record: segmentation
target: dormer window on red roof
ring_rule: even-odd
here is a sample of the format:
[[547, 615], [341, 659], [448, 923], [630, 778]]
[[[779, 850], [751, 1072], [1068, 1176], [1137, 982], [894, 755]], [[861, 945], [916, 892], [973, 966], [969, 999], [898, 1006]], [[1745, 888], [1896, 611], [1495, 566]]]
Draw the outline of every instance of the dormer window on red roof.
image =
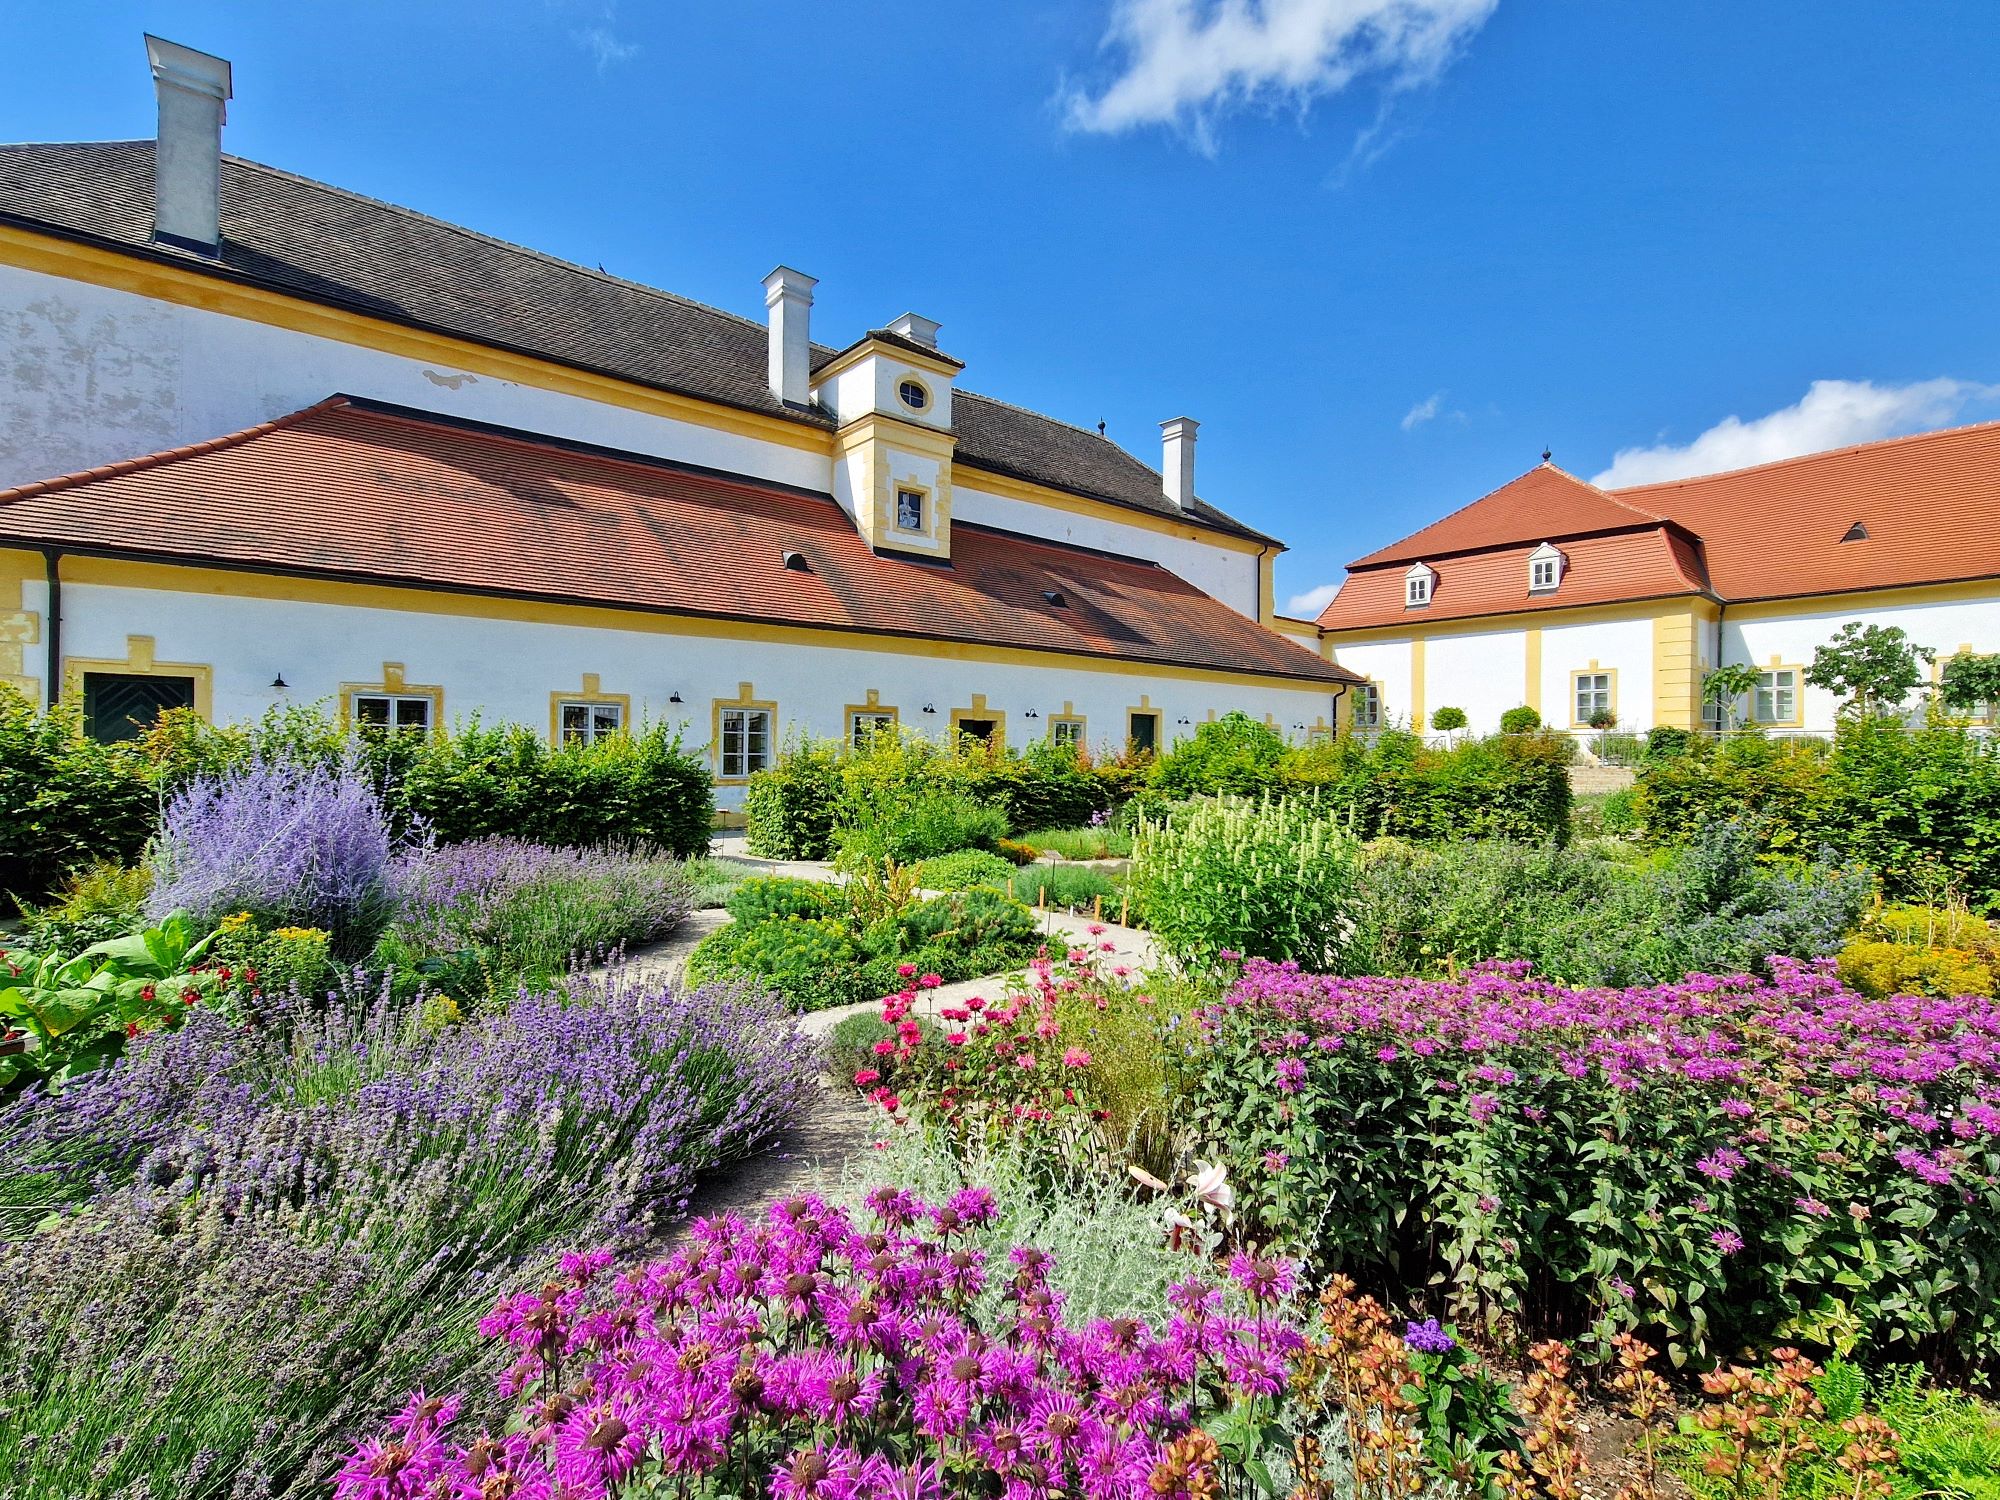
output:
[[1435, 571], [1422, 563], [1416, 563], [1405, 574], [1406, 608], [1427, 607], [1431, 601], [1436, 578]]
[[1545, 542], [1536, 548], [1529, 558], [1529, 592], [1534, 593], [1548, 593], [1556, 591], [1560, 584], [1565, 564], [1564, 555], [1551, 544]]

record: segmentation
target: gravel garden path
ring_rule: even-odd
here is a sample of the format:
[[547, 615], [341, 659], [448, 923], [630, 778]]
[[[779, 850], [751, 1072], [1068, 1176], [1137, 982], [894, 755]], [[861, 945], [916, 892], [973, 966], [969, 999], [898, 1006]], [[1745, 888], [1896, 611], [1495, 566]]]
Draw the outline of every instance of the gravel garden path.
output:
[[[838, 1184], [850, 1159], [871, 1149], [882, 1136], [883, 1116], [842, 1081], [823, 1077], [811, 1108], [794, 1129], [762, 1153], [701, 1184], [690, 1203], [689, 1218], [734, 1212], [755, 1216], [777, 1199], [804, 1192], [825, 1192]], [[1037, 912], [1052, 948], [1109, 944], [1108, 961], [1140, 970], [1153, 965], [1154, 943], [1144, 931], [1057, 912]], [[645, 974], [678, 980], [696, 943], [729, 919], [722, 910], [696, 910], [668, 939], [633, 951], [627, 960]], [[756, 873], [838, 883], [840, 878], [829, 862], [766, 860], [747, 854], [740, 834], [716, 838], [711, 853], [755, 868]], [[917, 1009], [930, 1014], [974, 996], [998, 998], [1006, 986], [1004, 973], [950, 984], [925, 993]], [[845, 1017], [876, 1012], [876, 1001], [806, 1014], [796, 1024], [808, 1035], [825, 1036]]]

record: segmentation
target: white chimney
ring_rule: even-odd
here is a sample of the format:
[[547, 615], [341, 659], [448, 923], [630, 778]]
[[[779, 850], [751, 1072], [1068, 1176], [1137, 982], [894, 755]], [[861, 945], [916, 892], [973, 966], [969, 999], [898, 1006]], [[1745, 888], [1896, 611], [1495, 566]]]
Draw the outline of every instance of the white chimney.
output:
[[817, 279], [781, 264], [763, 279], [769, 317], [768, 376], [771, 392], [783, 403], [801, 408], [810, 404], [810, 354], [809, 311]]
[[941, 325], [936, 321], [907, 311], [887, 325], [887, 331], [934, 350], [938, 348], [937, 336]]
[[1161, 424], [1163, 436], [1162, 486], [1164, 494], [1179, 510], [1191, 509], [1195, 496], [1194, 479], [1196, 434], [1199, 424], [1194, 418], [1178, 417]]
[[148, 34], [144, 38], [158, 101], [158, 121], [155, 156], [155, 238], [212, 252], [220, 245], [219, 208], [222, 126], [226, 116], [226, 102], [232, 95], [232, 69], [227, 61]]

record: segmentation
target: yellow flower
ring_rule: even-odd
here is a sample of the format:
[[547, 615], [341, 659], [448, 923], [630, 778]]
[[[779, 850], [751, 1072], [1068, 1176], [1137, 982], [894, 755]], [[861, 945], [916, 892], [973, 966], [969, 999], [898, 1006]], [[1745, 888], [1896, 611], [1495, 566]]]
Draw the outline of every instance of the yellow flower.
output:
[[254, 918], [247, 911], [237, 913], [223, 918], [220, 925], [224, 931], [234, 932], [250, 924]]

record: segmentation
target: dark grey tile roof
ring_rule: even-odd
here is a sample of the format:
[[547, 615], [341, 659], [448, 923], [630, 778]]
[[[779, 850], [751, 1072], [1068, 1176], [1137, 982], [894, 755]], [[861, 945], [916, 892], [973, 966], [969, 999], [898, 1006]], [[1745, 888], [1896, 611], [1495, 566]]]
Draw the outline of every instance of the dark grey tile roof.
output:
[[[575, 265], [410, 211], [237, 158], [224, 156], [220, 262], [152, 242], [153, 142], [136, 142], [0, 145], [0, 221], [44, 227], [320, 301], [539, 356], [698, 398], [823, 426], [827, 418], [781, 407], [766, 385], [766, 330], [762, 323]], [[1099, 435], [963, 390], [953, 396], [958, 459], [966, 464], [1172, 518], [1182, 515], [1161, 493], [1158, 473]], [[1258, 541], [1272, 540], [1201, 501], [1191, 519], [1209, 528]], [[815, 347], [816, 365], [836, 351]]]

